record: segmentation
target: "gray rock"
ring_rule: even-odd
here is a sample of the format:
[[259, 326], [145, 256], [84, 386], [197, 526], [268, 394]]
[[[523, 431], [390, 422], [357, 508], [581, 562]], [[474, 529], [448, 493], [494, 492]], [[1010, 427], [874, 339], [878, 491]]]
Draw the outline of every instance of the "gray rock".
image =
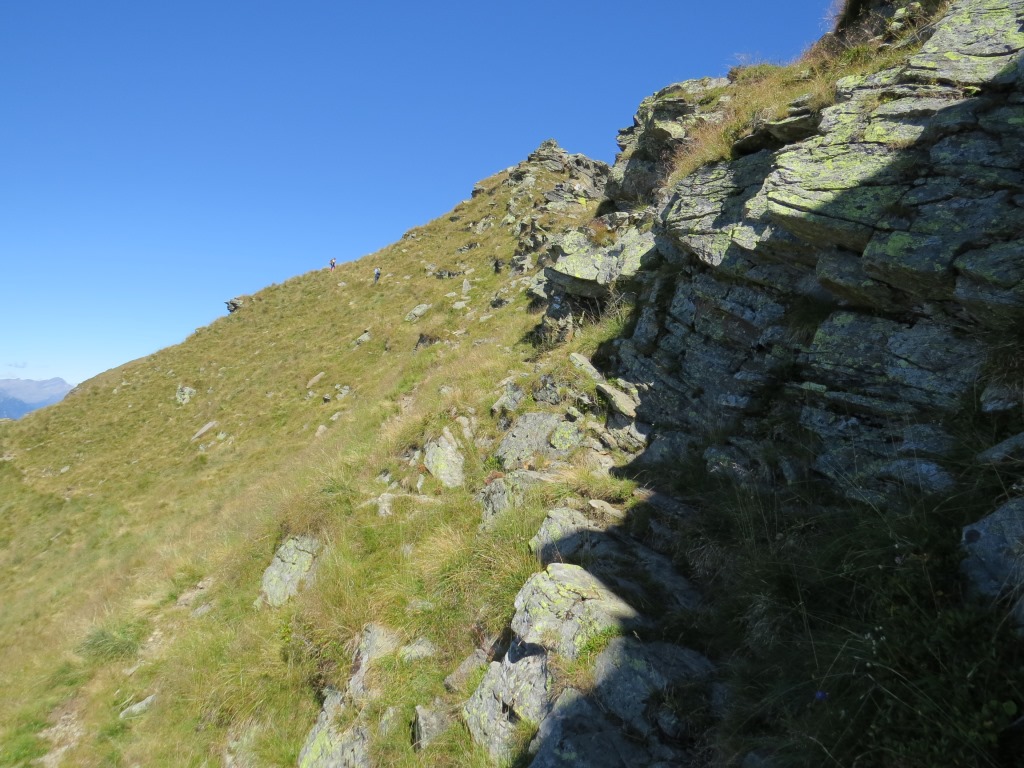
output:
[[210, 421], [204, 425], [191, 437], [190, 442], [193, 442], [201, 437], [217, 426], [218, 426], [218, 421]]
[[540, 383], [534, 387], [532, 392], [534, 400], [538, 402], [543, 402], [552, 405], [559, 405], [561, 402], [561, 396], [557, 385], [553, 376], [546, 374], [541, 377]]
[[571, 429], [573, 425], [564, 421], [559, 414], [537, 412], [524, 414], [517, 419], [512, 428], [502, 439], [495, 453], [506, 469], [516, 469], [524, 467], [530, 460], [536, 457], [560, 458], [568, 455], [569, 451], [582, 440], [582, 435]]
[[1014, 618], [1017, 625], [1024, 625], [1024, 605], [1018, 597], [1024, 582], [1024, 497], [1008, 501], [991, 514], [975, 523], [964, 527], [961, 546], [967, 555], [961, 564], [961, 568], [974, 591], [980, 595], [994, 598], [1007, 593], [1015, 596]]
[[631, 278], [637, 274], [642, 265], [652, 263], [656, 258], [653, 234], [629, 228], [618, 233], [614, 243], [604, 247], [594, 245], [591, 239], [592, 235], [587, 229], [571, 231], [553, 240], [550, 251], [557, 259], [554, 265], [545, 268], [545, 277], [560, 289], [571, 295], [595, 298], [607, 297], [616, 281]]
[[332, 701], [331, 696], [341, 696], [335, 691], [328, 695], [316, 724], [307, 737], [298, 758], [298, 768], [370, 768], [369, 739], [369, 730], [365, 725], [357, 724], [343, 731], [338, 731], [333, 722], [344, 706], [338, 701]]
[[1024, 393], [1019, 386], [1013, 386], [1003, 383], [995, 382], [987, 385], [980, 395], [980, 405], [983, 413], [1003, 413], [1024, 408]]
[[366, 684], [366, 677], [369, 666], [373, 661], [394, 652], [399, 644], [398, 636], [383, 625], [372, 623], [366, 625], [361, 632], [359, 642], [353, 657], [353, 670], [346, 692], [347, 699], [352, 702], [360, 702], [366, 697], [368, 690]]
[[491, 414], [495, 415], [514, 412], [525, 399], [525, 392], [518, 385], [513, 382], [506, 382], [503, 393], [491, 407]]
[[471, 676], [478, 670], [488, 666], [488, 656], [482, 649], [475, 649], [470, 655], [466, 657], [452, 673], [445, 678], [444, 685], [449, 692], [456, 693], [462, 691]]
[[442, 709], [439, 702], [435, 702], [430, 708], [418, 704], [415, 708], [415, 716], [413, 726], [413, 745], [415, 750], [420, 751], [427, 748], [435, 739], [451, 728], [454, 723], [452, 716]]
[[369, 329], [365, 329], [363, 333], [358, 337], [354, 341], [355, 346], [359, 346], [371, 340], [371, 334]]
[[[630, 417], [621, 415], [616, 409], [608, 418], [607, 427], [607, 433], [619, 449], [628, 453], [635, 453], [646, 448], [649, 442], [652, 431], [652, 427], [648, 424], [637, 421]], [[619, 407], [628, 408], [628, 400], [619, 403]]]
[[514, 738], [517, 723], [522, 720], [540, 724], [550, 710], [550, 693], [553, 680], [548, 669], [547, 654], [540, 646], [516, 642], [510, 648], [501, 662], [492, 662], [479, 686], [463, 707], [463, 717], [475, 741], [484, 746], [495, 760], [507, 760], [510, 756], [510, 748]]
[[432, 305], [426, 304], [419, 304], [410, 311], [404, 318], [406, 322], [413, 322], [421, 318], [430, 309]]
[[461, 487], [464, 483], [464, 458], [459, 450], [458, 443], [446, 426], [439, 437], [427, 442], [424, 449], [424, 464], [429, 472], [447, 488]]
[[278, 549], [271, 564], [264, 572], [260, 594], [255, 603], [255, 607], [259, 608], [265, 605], [273, 607], [281, 606], [297, 593], [301, 585], [309, 579], [318, 553], [321, 547], [319, 541], [310, 536], [294, 536], [287, 539]]
[[530, 768], [576, 768], [583, 765], [589, 768], [633, 768], [637, 766], [650, 766], [652, 762], [651, 754], [638, 742], [629, 738], [607, 718], [600, 708], [576, 689], [568, 688], [558, 698], [551, 713], [543, 722], [531, 745], [531, 752], [535, 753]]
[[694, 611], [702, 601], [695, 587], [675, 570], [670, 559], [643, 545], [615, 529], [607, 529], [605, 524], [590, 519], [582, 511], [560, 506], [549, 511], [537, 534], [530, 541], [531, 548], [543, 564], [558, 563], [572, 563], [586, 567], [589, 572], [618, 595], [629, 597], [633, 603]]
[[646, 737], [655, 732], [656, 725], [650, 717], [653, 698], [675, 684], [709, 680], [714, 670], [714, 664], [697, 652], [666, 643], [642, 643], [632, 638], [619, 637], [613, 639], [595, 661], [596, 692], [606, 711], [618, 717], [632, 732]]
[[496, 478], [486, 484], [476, 497], [483, 507], [482, 518], [482, 524], [486, 529], [493, 525], [497, 516], [508, 509], [516, 508], [521, 504], [527, 488], [537, 483], [545, 481], [545, 475], [529, 470], [515, 470], [501, 477]]
[[718, 99], [726, 93], [730, 84], [726, 78], [703, 78], [669, 85], [641, 102], [631, 126], [620, 131], [617, 142], [622, 150], [610, 172], [605, 194], [624, 208], [640, 203], [648, 204], [656, 190], [664, 184], [673, 167], [665, 160], [684, 144], [693, 128], [720, 119], [720, 104], [724, 105], [726, 98]]
[[539, 645], [570, 659], [576, 658], [581, 648], [597, 635], [612, 629], [627, 631], [642, 624], [640, 614], [586, 570], [574, 565], [553, 563], [542, 572], [535, 574], [528, 580], [515, 599], [516, 612], [512, 621], [512, 630], [524, 643]]
[[1019, 433], [978, 454], [976, 458], [981, 464], [1001, 464], [1018, 463], [1024, 461], [1024, 433]]
[[151, 707], [156, 700], [158, 694], [151, 694], [142, 700], [134, 704], [127, 707], [120, 712], [119, 719], [126, 719], [135, 717], [144, 713]]
[[948, 458], [957, 446], [957, 441], [938, 425], [925, 423], [908, 425], [903, 428], [901, 436], [902, 440], [897, 449], [899, 455], [928, 458]]
[[398, 651], [399, 658], [404, 662], [410, 662], [437, 655], [437, 648], [431, 641], [425, 638], [419, 638], [411, 644], [401, 647]]
[[613, 386], [606, 382], [598, 382], [596, 386], [598, 393], [602, 395], [608, 401], [610, 406], [618, 413], [630, 418], [635, 418], [637, 414], [636, 409], [638, 403], [635, 399]]
[[1019, 20], [1024, 9], [1018, 0], [957, 0], [937, 25], [934, 33], [919, 53], [911, 58], [905, 76], [928, 81], [939, 80], [963, 85], [1000, 84], [1013, 83], [1018, 76], [1015, 65], [1018, 52], [1024, 48], [1024, 37], [1019, 28]]
[[595, 382], [600, 382], [604, 381], [604, 377], [591, 363], [586, 357], [578, 353], [571, 353], [568, 358], [573, 366], [585, 374]]
[[176, 391], [175, 398], [177, 403], [183, 405], [188, 404], [193, 396], [196, 394], [196, 390], [190, 386], [179, 385]]
[[898, 484], [902, 487], [913, 489], [926, 495], [937, 495], [950, 493], [955, 487], [956, 483], [950, 473], [934, 462], [922, 459], [898, 459], [884, 463], [873, 472], [875, 478], [891, 481]]

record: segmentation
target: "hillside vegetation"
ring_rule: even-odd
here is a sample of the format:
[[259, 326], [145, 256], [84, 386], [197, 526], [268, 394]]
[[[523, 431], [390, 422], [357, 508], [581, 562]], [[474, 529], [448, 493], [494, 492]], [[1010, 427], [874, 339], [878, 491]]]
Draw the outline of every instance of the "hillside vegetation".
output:
[[[199, 765], [224, 746], [228, 725], [249, 721], [273, 724], [253, 749], [275, 763], [291, 761], [319, 706], [311, 681], [347, 672], [346, 643], [370, 616], [397, 618], [397, 625], [427, 626], [444, 652], [437, 669], [471, 646], [474, 625], [499, 630], [528, 566], [528, 523], [497, 538], [476, 536], [479, 517], [469, 494], [451, 494], [415, 512], [400, 498], [397, 519], [384, 519], [363, 503], [386, 488], [378, 479], [408, 446], [420, 446], [450, 412], [478, 413], [482, 429], [493, 431], [488, 413], [497, 380], [534, 371], [535, 349], [523, 339], [538, 321], [507, 267], [496, 275], [494, 260], [511, 261], [517, 243], [509, 224], [502, 225], [512, 191], [505, 172], [480, 183], [484, 192], [371, 257], [300, 276], [243, 299], [243, 307], [172, 347], [87, 381], [58, 406], [2, 426], [0, 561], [5, 588], [0, 604], [2, 763], [14, 766], [47, 750], [38, 733], [56, 707], [73, 713], [86, 735], [75, 749], [79, 764]], [[294, 533], [313, 533], [338, 545], [320, 571], [317, 591], [283, 613], [251, 611], [262, 573], [279, 543]], [[130, 727], [118, 718], [119, 711], [159, 683], [163, 713]], [[175, 601], [202, 579], [210, 584], [203, 597], [217, 608], [197, 623]], [[529, 211], [559, 179], [553, 171], [539, 169], [535, 190], [522, 191], [516, 203]], [[406, 615], [409, 602], [445, 598], [442, 615]], [[597, 202], [558, 215], [560, 225], [592, 218]], [[493, 572], [499, 584], [477, 593], [473, 572]], [[483, 455], [469, 455], [467, 470], [478, 480], [485, 474]], [[416, 323], [402, 320], [419, 303], [432, 306]], [[489, 301], [504, 288], [510, 304], [493, 310]], [[196, 390], [186, 404], [175, 399], [181, 386]], [[429, 475], [423, 493], [440, 491]], [[439, 280], [439, 269], [465, 273]], [[374, 286], [372, 272], [379, 264], [384, 276]], [[192, 439], [210, 421], [217, 426]], [[433, 342], [417, 350], [421, 335]], [[370, 341], [355, 345], [368, 328]], [[467, 309], [451, 308], [465, 297]]]

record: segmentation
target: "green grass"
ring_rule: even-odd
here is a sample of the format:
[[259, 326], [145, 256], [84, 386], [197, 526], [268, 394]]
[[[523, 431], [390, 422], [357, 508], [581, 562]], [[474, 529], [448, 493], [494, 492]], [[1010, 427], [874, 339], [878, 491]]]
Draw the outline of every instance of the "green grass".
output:
[[[386, 468], [401, 485], [395, 493], [413, 493], [420, 472], [400, 457], [449, 426], [462, 439], [454, 415], [476, 415], [478, 435], [493, 438], [498, 432], [488, 413], [494, 384], [536, 352], [519, 342], [538, 319], [524, 311], [526, 296], [511, 291], [512, 304], [494, 312], [488, 301], [511, 277], [492, 271], [493, 258], [509, 260], [516, 245], [509, 228], [497, 224], [479, 235], [467, 231], [466, 222], [504, 217], [507, 192], [503, 173], [484, 182], [490, 191], [456, 207], [457, 222], [442, 218], [367, 259], [296, 277], [247, 297], [242, 309], [194, 332], [185, 342], [100, 375], [57, 406], [0, 425], [0, 498], [0, 653], [2, 767], [20, 765], [46, 751], [39, 736], [63, 702], [72, 706], [85, 737], [65, 758], [65, 765], [200, 765], [251, 728], [245, 747], [263, 765], [292, 765], [320, 706], [316, 694], [326, 684], [344, 685], [351, 661], [350, 641], [368, 620], [385, 622], [408, 640], [428, 636], [443, 652], [437, 660], [408, 665], [385, 662], [372, 673], [398, 691], [404, 718], [423, 696], [446, 695], [440, 681], [472, 650], [481, 632], [499, 632], [510, 616], [512, 597], [537, 566], [527, 545], [544, 511], [532, 506], [488, 533], [479, 532], [480, 510], [471, 493], [488, 473], [487, 451], [465, 443], [467, 490], [447, 491], [428, 475], [422, 490], [432, 502], [399, 497], [388, 519], [363, 503], [386, 488], [375, 479]], [[327, 543], [314, 584], [284, 609], [252, 610], [263, 570], [284, 536], [312, 532]], [[407, 750], [404, 722], [374, 749], [412, 764], [487, 764], [464, 732], [450, 735], [422, 761]], [[473, 314], [450, 309], [463, 280], [438, 280], [423, 268], [428, 262], [442, 268], [471, 270]], [[175, 601], [207, 576], [209, 614], [195, 618]], [[544, 227], [581, 225], [593, 219], [594, 209], [581, 207], [576, 215], [541, 214]], [[159, 690], [151, 715], [119, 721], [121, 708]], [[434, 305], [421, 321], [406, 324], [404, 315], [419, 302]], [[197, 392], [186, 406], [174, 401], [179, 384]], [[535, 196], [561, 178], [543, 169]], [[440, 343], [414, 352], [420, 333], [436, 336]], [[373, 338], [357, 348], [353, 341], [369, 326]], [[193, 441], [196, 430], [211, 420], [218, 426]], [[384, 269], [380, 285], [372, 286], [372, 264]], [[324, 375], [307, 398], [307, 382], [322, 371]], [[417, 600], [435, 606], [426, 612], [409, 610]], [[480, 246], [460, 255], [457, 249], [473, 241]], [[347, 397], [338, 398], [336, 385], [351, 387]]]

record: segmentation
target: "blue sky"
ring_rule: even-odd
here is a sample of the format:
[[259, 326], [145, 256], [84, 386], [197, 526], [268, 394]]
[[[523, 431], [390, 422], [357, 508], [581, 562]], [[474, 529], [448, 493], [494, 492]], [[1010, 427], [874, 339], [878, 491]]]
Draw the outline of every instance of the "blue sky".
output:
[[380, 2], [360, 4], [323, 0], [186, 0], [152, 3], [135, 0], [0, 0], [0, 378], [64, 378], [73, 383], [177, 342], [225, 312], [223, 301], [326, 265], [329, 259], [350, 260], [374, 251], [467, 198], [475, 182], [522, 159], [547, 137], [569, 150], [612, 162], [617, 128], [627, 126], [640, 100], [673, 81], [724, 73], [738, 62], [791, 60], [828, 29], [829, 0], [633, 2], [523, 0], [509, 4]]

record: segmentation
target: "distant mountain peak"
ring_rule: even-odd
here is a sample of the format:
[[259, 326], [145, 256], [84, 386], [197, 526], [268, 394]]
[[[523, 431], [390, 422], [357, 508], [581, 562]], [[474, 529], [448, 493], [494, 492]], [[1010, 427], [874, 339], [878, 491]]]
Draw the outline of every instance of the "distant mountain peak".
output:
[[34, 410], [60, 401], [73, 387], [62, 378], [52, 378], [45, 380], [15, 379], [0, 379], [0, 418], [9, 418], [16, 419]]

